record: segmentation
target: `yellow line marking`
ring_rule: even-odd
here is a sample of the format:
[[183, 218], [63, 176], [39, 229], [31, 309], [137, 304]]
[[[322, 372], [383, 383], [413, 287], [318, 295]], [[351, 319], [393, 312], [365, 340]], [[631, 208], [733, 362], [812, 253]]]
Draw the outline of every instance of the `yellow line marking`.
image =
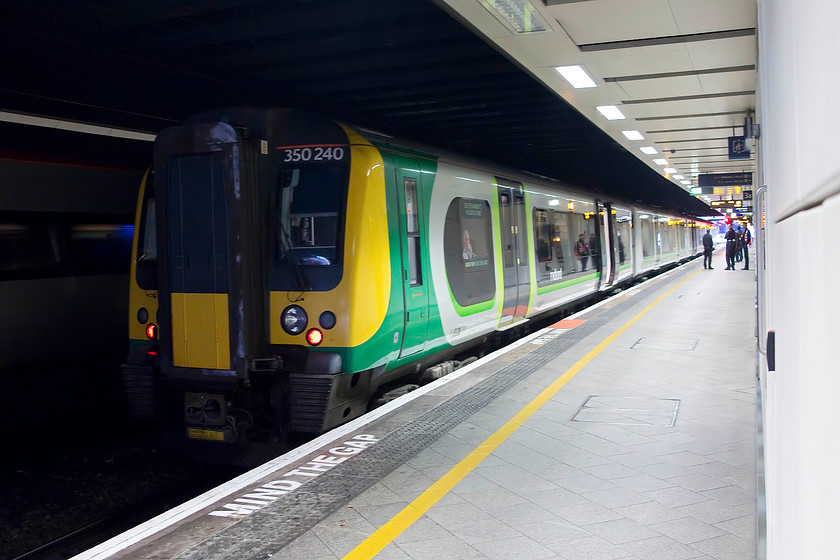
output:
[[550, 399], [592, 360], [650, 310], [683, 284], [698, 274], [699, 270], [664, 293], [590, 351], [562, 375], [553, 382], [511, 419], [401, 511], [343, 558], [343, 560], [354, 560], [371, 559], [409, 527], [453, 488]]

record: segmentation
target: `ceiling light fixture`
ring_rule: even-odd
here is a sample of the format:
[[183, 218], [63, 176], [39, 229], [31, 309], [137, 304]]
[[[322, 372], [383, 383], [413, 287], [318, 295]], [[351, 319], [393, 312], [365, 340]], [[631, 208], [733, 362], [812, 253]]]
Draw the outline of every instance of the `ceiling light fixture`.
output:
[[683, 175], [679, 174], [674, 174], [676, 175], [672, 175], [672, 178], [678, 180], [682, 180], [686, 178]]
[[692, 183], [691, 181], [687, 180], [682, 180], [681, 183], [685, 185], [691, 185]]
[[629, 140], [643, 140], [644, 138], [642, 134], [637, 130], [625, 130], [621, 133]]
[[606, 106], [597, 106], [596, 108], [603, 116], [609, 120], [620, 120], [626, 118], [623, 113], [619, 110], [617, 106], [613, 105], [608, 105]]
[[649, 155], [653, 155], [658, 153], [658, 152], [655, 148], [648, 146], [643, 147], [639, 148], [644, 154]]
[[73, 121], [6, 111], [0, 111], [0, 122], [6, 122], [82, 133], [152, 142], [155, 138], [155, 134], [145, 132], [101, 126], [78, 121]]
[[585, 88], [591, 88], [596, 87], [596, 84], [584, 69], [579, 65], [575, 65], [571, 66], [563, 66], [555, 67], [555, 69], [569, 84], [578, 89]]
[[664, 169], [664, 172], [667, 173], [672, 174], [677, 172], [677, 169], [672, 167], [668, 167]]
[[517, 33], [526, 33], [544, 31], [548, 30], [545, 22], [529, 0], [478, 0], [479, 3], [507, 27]]
[[668, 165], [668, 161], [666, 159], [660, 158], [658, 158], [653, 160], [654, 163], [661, 166], [666, 166]]

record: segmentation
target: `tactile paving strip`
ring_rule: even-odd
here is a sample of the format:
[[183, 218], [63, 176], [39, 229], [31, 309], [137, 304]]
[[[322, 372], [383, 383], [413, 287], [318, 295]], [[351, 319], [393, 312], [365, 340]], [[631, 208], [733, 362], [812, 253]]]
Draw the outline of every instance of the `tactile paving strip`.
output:
[[486, 379], [393, 431], [363, 453], [333, 468], [302, 486], [294, 492], [284, 496], [250, 515], [231, 527], [179, 555], [178, 559], [237, 558], [270, 558], [323, 519], [363, 492], [462, 422], [534, 372], [625, 311], [652, 297], [657, 289], [640, 291], [640, 293], [600, 312], [577, 327], [533, 350]]

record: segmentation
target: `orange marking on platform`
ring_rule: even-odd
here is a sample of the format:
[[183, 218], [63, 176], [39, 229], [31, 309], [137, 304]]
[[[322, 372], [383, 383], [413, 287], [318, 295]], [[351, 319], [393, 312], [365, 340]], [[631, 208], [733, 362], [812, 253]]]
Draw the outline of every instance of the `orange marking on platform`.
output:
[[565, 319], [553, 324], [548, 326], [549, 328], [562, 329], [571, 329], [576, 327], [580, 325], [586, 321], [582, 319], [577, 320]]

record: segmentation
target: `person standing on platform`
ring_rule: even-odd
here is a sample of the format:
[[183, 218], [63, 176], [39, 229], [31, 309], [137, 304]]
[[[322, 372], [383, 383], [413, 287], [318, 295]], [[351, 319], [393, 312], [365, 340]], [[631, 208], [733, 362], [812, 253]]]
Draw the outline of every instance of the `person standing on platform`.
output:
[[748, 226], [745, 226], [742, 236], [744, 263], [743, 270], [749, 270], [749, 249], [751, 245], [751, 233]]
[[742, 262], [743, 247], [743, 243], [742, 238], [743, 232], [740, 226], [735, 226], [735, 232], [737, 236], [736, 241], [736, 245], [735, 262]]
[[704, 251], [704, 269], [713, 269], [712, 264], [712, 256], [714, 247], [714, 243], [711, 235], [709, 230], [707, 229], [705, 234], [702, 239], [703, 243]]
[[734, 230], [731, 223], [725, 236], [726, 242], [726, 260], [727, 266], [725, 270], [735, 270], [735, 256], [737, 245], [738, 234]]

